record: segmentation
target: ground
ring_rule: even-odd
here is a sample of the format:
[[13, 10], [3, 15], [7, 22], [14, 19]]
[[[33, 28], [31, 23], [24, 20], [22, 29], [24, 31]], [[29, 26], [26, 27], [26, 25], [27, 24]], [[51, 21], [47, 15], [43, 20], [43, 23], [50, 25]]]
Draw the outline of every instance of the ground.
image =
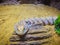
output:
[[[14, 31], [14, 24], [21, 20], [30, 18], [34, 17], [38, 17], [45, 16], [43, 17], [48, 16], [57, 16], [60, 12], [60, 11], [54, 8], [47, 6], [43, 5], [39, 5], [27, 4], [23, 4], [19, 5], [12, 5], [0, 6], [0, 45], [9, 45], [10, 44], [9, 39], [12, 35], [12, 34]], [[60, 39], [59, 35], [58, 37], [57, 34], [54, 34], [53, 38], [52, 36], [51, 44], [46, 44], [49, 45], [59, 45]], [[54, 26], [51, 26], [52, 30], [52, 33], [56, 33], [54, 31]]]

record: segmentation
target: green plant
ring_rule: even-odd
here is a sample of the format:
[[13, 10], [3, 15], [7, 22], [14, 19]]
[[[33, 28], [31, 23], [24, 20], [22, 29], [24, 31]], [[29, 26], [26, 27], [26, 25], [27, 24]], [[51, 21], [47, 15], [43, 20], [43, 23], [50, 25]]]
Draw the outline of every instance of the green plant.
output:
[[55, 27], [55, 29], [56, 33], [60, 35], [60, 15], [58, 15], [58, 17], [55, 21], [54, 23]]

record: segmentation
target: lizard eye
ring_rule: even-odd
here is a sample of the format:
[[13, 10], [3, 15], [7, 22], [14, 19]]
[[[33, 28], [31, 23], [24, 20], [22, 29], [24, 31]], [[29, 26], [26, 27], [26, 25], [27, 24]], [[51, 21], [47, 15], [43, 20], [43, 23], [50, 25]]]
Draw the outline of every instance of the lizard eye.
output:
[[26, 21], [26, 22], [29, 26], [31, 23], [30, 21]]

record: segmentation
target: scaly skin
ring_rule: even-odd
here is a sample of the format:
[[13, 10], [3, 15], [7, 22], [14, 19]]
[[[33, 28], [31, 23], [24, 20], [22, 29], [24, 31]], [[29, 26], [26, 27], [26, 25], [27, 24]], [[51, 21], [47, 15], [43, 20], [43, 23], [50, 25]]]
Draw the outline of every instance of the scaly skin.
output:
[[42, 26], [47, 25], [54, 25], [54, 22], [57, 18], [57, 16], [54, 17], [50, 16], [45, 18], [43, 17], [37, 18], [37, 17], [24, 20], [16, 24], [14, 28], [15, 28], [15, 32], [19, 35], [23, 35], [27, 33], [29, 29], [30, 30], [35, 29], [40, 29]]

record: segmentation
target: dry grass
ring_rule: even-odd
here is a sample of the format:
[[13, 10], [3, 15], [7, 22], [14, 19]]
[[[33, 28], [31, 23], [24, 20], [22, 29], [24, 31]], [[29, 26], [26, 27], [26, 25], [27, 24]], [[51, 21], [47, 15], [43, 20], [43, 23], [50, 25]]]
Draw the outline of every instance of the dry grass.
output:
[[[11, 36], [14, 30], [14, 24], [19, 21], [25, 19], [33, 17], [37, 17], [46, 16], [51, 16], [49, 15], [54, 16], [60, 13], [60, 11], [59, 11], [54, 8], [42, 5], [38, 5], [28, 4], [23, 4], [21, 5], [17, 5], [19, 6], [15, 5], [14, 6], [12, 5], [6, 6], [8, 5], [4, 6], [0, 6], [0, 45], [4, 45], [8, 44], [9, 45], [9, 39]], [[59, 39], [60, 37], [59, 37], [56, 35], [55, 34], [52, 38], [52, 40], [50, 45], [59, 45], [60, 40]], [[54, 33], [54, 29], [51, 30], [53, 30], [52, 33]], [[49, 45], [48, 43], [47, 45]], [[53, 27], [52, 26], [52, 28], [53, 28]]]

